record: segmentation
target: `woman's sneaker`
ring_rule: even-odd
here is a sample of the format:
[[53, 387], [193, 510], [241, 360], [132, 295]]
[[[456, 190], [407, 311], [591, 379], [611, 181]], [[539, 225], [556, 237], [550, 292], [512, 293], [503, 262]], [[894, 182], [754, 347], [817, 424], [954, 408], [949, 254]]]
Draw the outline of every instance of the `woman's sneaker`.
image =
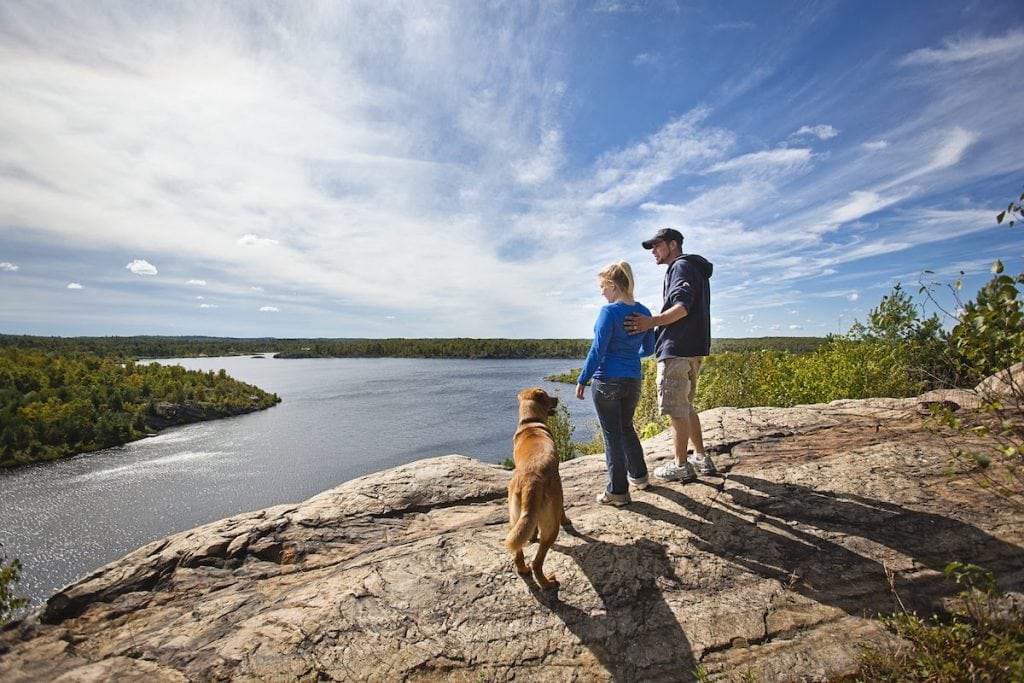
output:
[[596, 502], [605, 505], [611, 505], [620, 507], [629, 504], [631, 501], [629, 494], [611, 494], [607, 490], [597, 495]]
[[655, 469], [653, 474], [658, 478], [670, 481], [679, 481], [685, 483], [696, 481], [696, 474], [691, 466], [688, 462], [678, 466], [675, 462], [670, 462]]
[[718, 472], [710, 456], [706, 454], [702, 457], [695, 454], [690, 454], [687, 458], [688, 464], [701, 475], [708, 476], [717, 474]]
[[638, 490], [644, 490], [650, 487], [649, 477], [646, 475], [640, 478], [634, 478], [627, 476], [628, 483]]

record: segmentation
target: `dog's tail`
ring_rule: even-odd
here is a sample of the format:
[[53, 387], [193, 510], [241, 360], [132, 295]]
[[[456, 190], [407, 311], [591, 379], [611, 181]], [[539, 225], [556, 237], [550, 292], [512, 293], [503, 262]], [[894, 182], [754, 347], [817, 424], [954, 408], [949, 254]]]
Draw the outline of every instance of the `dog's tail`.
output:
[[509, 551], [514, 553], [527, 545], [531, 540], [537, 527], [535, 519], [534, 486], [532, 481], [527, 480], [520, 490], [519, 505], [520, 514], [517, 520], [510, 530], [505, 542], [506, 547]]

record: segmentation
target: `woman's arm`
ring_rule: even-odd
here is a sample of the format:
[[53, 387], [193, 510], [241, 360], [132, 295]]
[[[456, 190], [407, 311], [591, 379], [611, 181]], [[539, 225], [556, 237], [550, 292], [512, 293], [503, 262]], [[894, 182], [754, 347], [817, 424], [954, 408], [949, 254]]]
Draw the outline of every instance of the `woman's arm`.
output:
[[581, 388], [588, 383], [604, 359], [612, 334], [612, 322], [609, 307], [603, 306], [594, 325], [594, 339], [577, 382], [577, 397], [582, 398]]

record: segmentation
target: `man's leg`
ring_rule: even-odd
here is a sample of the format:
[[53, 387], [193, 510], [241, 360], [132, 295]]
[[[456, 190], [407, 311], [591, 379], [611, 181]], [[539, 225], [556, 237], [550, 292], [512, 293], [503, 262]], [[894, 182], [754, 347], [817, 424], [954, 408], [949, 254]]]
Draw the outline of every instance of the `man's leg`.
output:
[[702, 364], [702, 358], [695, 358], [690, 361], [690, 375], [691, 383], [688, 401], [690, 405], [690, 412], [688, 421], [689, 429], [689, 438], [693, 445], [693, 455], [687, 458], [687, 462], [698, 472], [703, 475], [712, 475], [717, 474], [717, 470], [711, 458], [705, 454], [702, 428], [698, 412], [692, 407], [696, 392], [697, 382]]
[[675, 461], [677, 465], [682, 466], [687, 462], [687, 445], [690, 437], [691, 423], [690, 417], [670, 417]]
[[[704, 454], [704, 446], [701, 422], [697, 411], [692, 409], [688, 419], [688, 436], [693, 445], [693, 450], [695, 454]], [[683, 448], [684, 458], [686, 449]], [[677, 459], [678, 457], [678, 448], [677, 450]]]
[[659, 467], [654, 470], [655, 476], [661, 479], [686, 482], [695, 480], [696, 476], [693, 469], [687, 461], [687, 446], [691, 432], [691, 411], [688, 404], [688, 397], [690, 393], [690, 376], [688, 359], [678, 358], [670, 358], [658, 362], [658, 392], [659, 404], [662, 414], [669, 414], [673, 443], [674, 462]]

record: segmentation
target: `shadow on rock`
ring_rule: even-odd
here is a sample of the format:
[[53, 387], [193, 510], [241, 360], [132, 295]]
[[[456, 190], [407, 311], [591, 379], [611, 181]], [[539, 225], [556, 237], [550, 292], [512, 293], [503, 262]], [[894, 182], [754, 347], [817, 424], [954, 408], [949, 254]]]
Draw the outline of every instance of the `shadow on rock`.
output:
[[[956, 560], [973, 562], [997, 573], [1019, 569], [1024, 559], [1024, 548], [1005, 542], [978, 528], [959, 520], [937, 514], [914, 510], [892, 503], [845, 492], [818, 491], [804, 486], [778, 483], [743, 475], [731, 475], [729, 479], [747, 488], [731, 487], [725, 492], [736, 506], [772, 515], [764, 520], [778, 525], [779, 519], [797, 523], [831, 534], [861, 538], [887, 547], [911, 558], [917, 563], [940, 573], [947, 564]], [[938, 594], [948, 594], [952, 590], [940, 590]]]
[[795, 528], [775, 529], [757, 524], [727, 510], [695, 501], [679, 491], [665, 487], [650, 489], [692, 515], [686, 515], [640, 502], [634, 502], [633, 511], [674, 525], [691, 533], [694, 546], [702, 551], [713, 554], [759, 576], [778, 581], [791, 590], [822, 604], [834, 606], [854, 616], [872, 616], [893, 611], [896, 603], [889, 590], [884, 567], [879, 562], [856, 553], [834, 542]]
[[600, 662], [616, 681], [694, 681], [697, 664], [688, 639], [664, 597], [659, 583], [680, 584], [664, 546], [647, 539], [639, 539], [632, 544], [618, 545], [597, 540], [570, 528], [568, 533], [586, 542], [575, 546], [554, 545], [556, 549], [572, 558], [587, 577], [603, 606], [603, 610], [586, 611], [559, 599], [548, 599], [538, 596], [566, 625]]
[[[896, 586], [905, 607], [918, 611], [942, 612], [941, 598], [956, 593], [956, 587], [941, 575], [941, 569], [951, 560], [969, 558], [971, 562], [990, 561], [989, 568], [1009, 567], [1020, 561], [1022, 549], [995, 538], [974, 526], [936, 515], [911, 511], [893, 504], [845, 494], [824, 493], [804, 487], [773, 483], [747, 476], [731, 475], [729, 480], [749, 488], [728, 487], [713, 505], [693, 500], [680, 490], [661, 486], [650, 490], [690, 514], [686, 515], [640, 502], [633, 504], [632, 510], [691, 532], [695, 546], [760, 576], [778, 581], [790, 590], [822, 604], [836, 607], [851, 615], [871, 617], [895, 611], [898, 606], [882, 561], [858, 553], [838, 541], [855, 535], [896, 550], [939, 572], [917, 573]], [[745, 517], [758, 512], [765, 514], [754, 523]]]

